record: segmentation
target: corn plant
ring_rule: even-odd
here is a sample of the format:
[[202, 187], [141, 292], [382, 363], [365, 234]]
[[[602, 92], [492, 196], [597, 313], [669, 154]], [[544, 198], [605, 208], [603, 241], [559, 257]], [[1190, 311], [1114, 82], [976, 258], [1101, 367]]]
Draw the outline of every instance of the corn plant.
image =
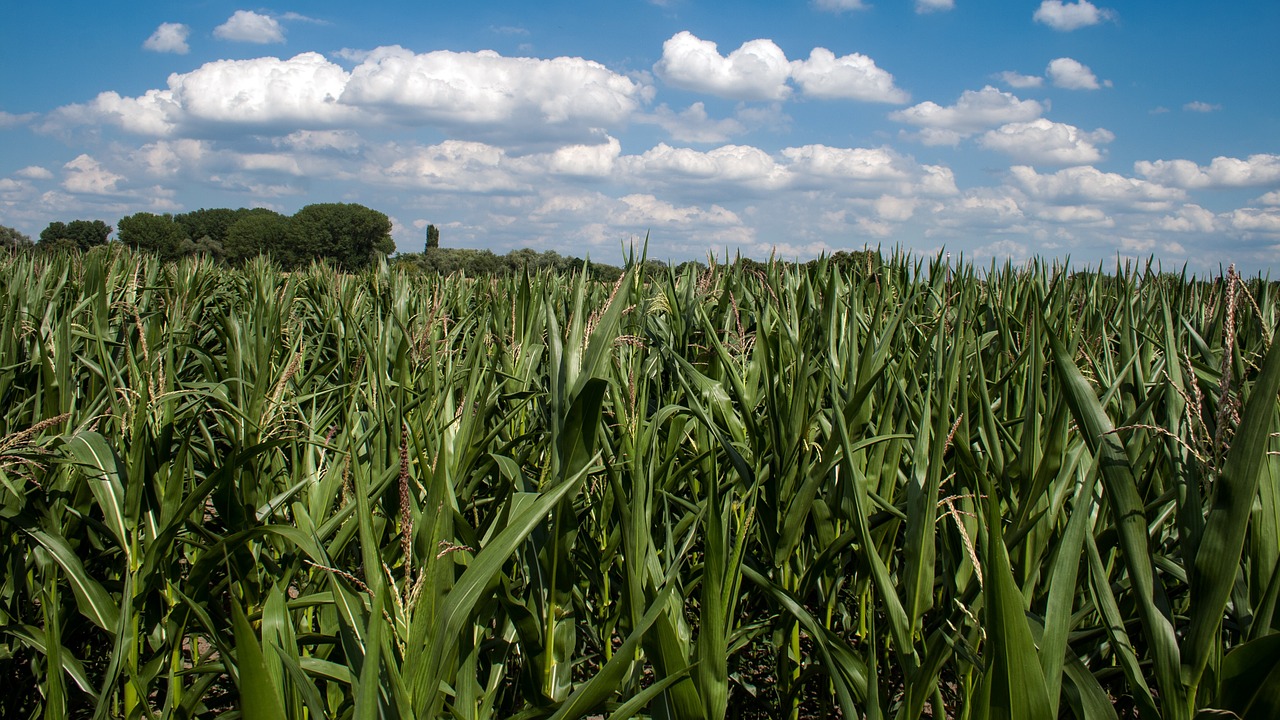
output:
[[1280, 485], [1276, 287], [1228, 269], [1209, 279], [1132, 266], [1080, 270], [1038, 261], [1017, 268], [896, 255], [863, 264], [716, 264], [658, 271], [638, 257], [615, 285], [535, 271], [497, 278], [423, 277], [387, 264], [353, 276], [321, 264], [285, 275], [262, 259], [232, 271], [196, 258], [169, 265], [110, 246], [80, 255], [10, 256], [0, 262], [0, 670], [7, 685], [0, 717], [492, 718], [1129, 717], [1280, 717]]

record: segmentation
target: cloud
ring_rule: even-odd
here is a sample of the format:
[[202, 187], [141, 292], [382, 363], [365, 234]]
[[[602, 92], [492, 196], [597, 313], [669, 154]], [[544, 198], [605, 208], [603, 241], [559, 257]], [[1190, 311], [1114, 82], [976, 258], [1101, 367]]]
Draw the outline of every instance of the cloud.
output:
[[545, 59], [504, 57], [492, 51], [468, 52], [437, 51], [419, 55], [397, 46], [378, 48], [354, 69], [340, 97], [341, 103], [386, 114], [402, 122], [443, 126], [464, 133], [483, 135], [498, 130], [513, 136], [602, 134], [598, 130], [624, 123], [650, 96], [652, 90], [593, 61], [572, 57]]
[[664, 184], [731, 186], [763, 191], [782, 188], [792, 180], [787, 170], [763, 150], [751, 146], [727, 145], [704, 152], [686, 148], [677, 148], [660, 144], [640, 155], [625, 156], [619, 160], [624, 175], [639, 179], [655, 181]]
[[1037, 76], [1024, 75], [1013, 71], [1004, 71], [997, 76], [1001, 81], [1010, 87], [1018, 89], [1041, 87], [1044, 82], [1044, 78]]
[[290, 11], [280, 15], [280, 19], [291, 22], [300, 22], [318, 25], [330, 25], [330, 21], [310, 17], [299, 13]]
[[1006, 239], [1002, 239], [974, 248], [973, 257], [978, 258], [1006, 258], [1017, 261], [1027, 260], [1029, 251], [1028, 246], [1024, 243]]
[[1227, 215], [1227, 221], [1233, 229], [1249, 232], [1259, 232], [1267, 234], [1280, 234], [1280, 211], [1269, 209], [1242, 208], [1234, 211]]
[[427, 147], [390, 144], [371, 153], [360, 173], [361, 178], [367, 182], [381, 185], [388, 184], [455, 193], [529, 193], [534, 187], [515, 173], [510, 159], [503, 149], [483, 143], [451, 140]]
[[606, 143], [591, 145], [573, 145], [561, 147], [535, 160], [543, 163], [549, 172], [558, 175], [586, 178], [607, 178], [613, 173], [617, 160], [621, 153], [621, 143], [611, 136]]
[[86, 154], [82, 154], [64, 165], [66, 172], [62, 185], [67, 190], [73, 193], [99, 195], [108, 195], [117, 194], [120, 190], [120, 184], [126, 180], [123, 176], [110, 171], [94, 158]]
[[1010, 123], [985, 133], [978, 141], [979, 145], [987, 149], [1003, 152], [1018, 160], [1026, 162], [1062, 165], [1083, 165], [1096, 162], [1104, 156], [1097, 146], [1114, 141], [1114, 134], [1104, 129], [1085, 132], [1074, 126], [1040, 118], [1029, 122]]
[[782, 50], [770, 40], [762, 39], [748, 41], [725, 57], [719, 54], [716, 43], [700, 39], [687, 31], [681, 31], [663, 43], [663, 56], [654, 67], [655, 72], [667, 83], [678, 88], [739, 100], [781, 100], [789, 96], [791, 89], [786, 82], [791, 73], [791, 68]]
[[517, 26], [496, 26], [492, 25], [488, 28], [491, 33], [500, 35], [515, 36], [529, 36], [530, 32], [525, 28]]
[[1213, 112], [1221, 109], [1221, 105], [1208, 103], [1200, 101], [1193, 101], [1184, 105], [1183, 109], [1190, 112], [1207, 113]]
[[1131, 209], [1142, 211], [1166, 209], [1170, 201], [1179, 201], [1185, 199], [1185, 193], [1181, 189], [1166, 187], [1160, 184], [1100, 171], [1092, 166], [1082, 166], [1063, 169], [1051, 174], [1039, 174], [1034, 168], [1027, 166], [1014, 166], [1009, 170], [1014, 182], [1031, 197], [1049, 202], [1078, 201], [1127, 204]]
[[687, 109], [678, 113], [674, 112], [665, 104], [660, 105], [653, 114], [635, 116], [634, 121], [643, 124], [655, 124], [662, 128], [675, 140], [680, 142], [707, 143], [723, 142], [733, 136], [744, 133], [746, 129], [742, 123], [732, 117], [716, 120], [709, 117], [702, 102], [695, 102]]
[[191, 131], [218, 125], [259, 126], [321, 127], [354, 120], [358, 110], [339, 104], [338, 99], [347, 83], [348, 74], [316, 53], [304, 53], [287, 60], [269, 57], [246, 60], [222, 60], [208, 63], [189, 73], [169, 75], [166, 90], [150, 90], [138, 98], [123, 97], [113, 91], [102, 93], [89, 104], [68, 106], [55, 111], [54, 124], [102, 121], [117, 125], [130, 132], [155, 136], [168, 136], [180, 128]]
[[790, 170], [798, 175], [824, 180], [882, 181], [900, 181], [910, 178], [910, 170], [905, 158], [886, 148], [839, 148], [816, 144], [783, 149], [782, 154], [790, 163]]
[[748, 41], [726, 56], [721, 56], [715, 43], [698, 38], [686, 30], [664, 42], [662, 59], [653, 67], [658, 76], [671, 86], [731, 99], [753, 101], [786, 99], [793, 92], [786, 80], [793, 79], [806, 96], [824, 99], [850, 99], [871, 102], [903, 103], [909, 99], [908, 94], [895, 86], [893, 76], [877, 66], [871, 58], [858, 53], [838, 57], [826, 48], [814, 48], [807, 60], [788, 61], [784, 53], [772, 40], [762, 39]]
[[1174, 214], [1161, 217], [1152, 223], [1151, 229], [1163, 232], [1192, 233], [1209, 233], [1215, 230], [1215, 215], [1207, 209], [1192, 203], [1188, 203], [1179, 208]]
[[1035, 212], [1035, 217], [1056, 224], [1084, 225], [1110, 228], [1115, 226], [1115, 221], [1100, 208], [1087, 205], [1058, 205], [1038, 207]]
[[3, 129], [23, 125], [38, 117], [37, 113], [14, 114], [3, 111], [0, 111], [0, 129]]
[[238, 10], [224, 23], [213, 30], [214, 37], [224, 40], [260, 44], [285, 43], [284, 30], [281, 24], [272, 17], [247, 10]]
[[40, 166], [27, 166], [13, 173], [17, 176], [34, 180], [48, 180], [54, 177], [52, 172], [45, 168]]
[[1032, 16], [1035, 21], [1060, 31], [1070, 31], [1097, 24], [1114, 17], [1114, 11], [1107, 9], [1100, 9], [1087, 0], [1080, 0], [1074, 3], [1065, 3], [1060, 0], [1044, 0]]
[[952, 10], [954, 7], [954, 0], [916, 0], [915, 9], [918, 14]]
[[282, 138], [273, 138], [272, 143], [277, 146], [284, 147], [303, 152], [351, 154], [365, 147], [365, 142], [356, 132], [349, 130], [298, 130]]
[[343, 48], [331, 52], [331, 55], [340, 59], [355, 63], [360, 63], [367, 59], [372, 52], [371, 50], [356, 49], [350, 48]]
[[1192, 161], [1183, 159], [1148, 161], [1138, 161], [1134, 166], [1137, 173], [1155, 182], [1180, 188], [1193, 189], [1215, 187], [1246, 187], [1266, 185], [1280, 182], [1280, 155], [1270, 154], [1256, 154], [1243, 159], [1228, 157], [1215, 157], [1208, 166], [1201, 166]]
[[1259, 204], [1273, 206], [1280, 206], [1280, 190], [1276, 190], [1267, 193], [1258, 198], [1255, 202]]
[[1092, 90], [1099, 89], [1100, 85], [1095, 75], [1088, 67], [1073, 59], [1064, 57], [1052, 60], [1047, 66], [1046, 75], [1055, 86], [1067, 89], [1086, 90]]
[[954, 144], [960, 139], [989, 128], [1015, 122], [1027, 122], [1040, 116], [1045, 108], [1039, 102], [1032, 100], [1021, 100], [1014, 95], [986, 85], [981, 91], [965, 91], [954, 105], [946, 107], [927, 101], [905, 109], [891, 113], [889, 117], [895, 121], [923, 128], [927, 131], [921, 138], [926, 144]]
[[873, 207], [878, 217], [886, 221], [903, 222], [910, 219], [921, 202], [918, 198], [905, 198], [888, 195], [882, 195], [873, 202]]
[[42, 129], [54, 131], [77, 125], [110, 124], [136, 134], [158, 137], [185, 136], [217, 137], [231, 132], [242, 133], [247, 126], [264, 133], [377, 126], [381, 124], [432, 125], [469, 137], [503, 137], [525, 141], [547, 138], [604, 140], [604, 129], [626, 122], [649, 97], [652, 89], [582, 58], [533, 59], [504, 57], [490, 51], [475, 53], [436, 52], [418, 55], [397, 46], [374, 50], [350, 73], [316, 53], [304, 53], [285, 60], [273, 57], [209, 62], [188, 73], [170, 74], [167, 88], [150, 90], [135, 98], [108, 91], [86, 104], [65, 106], [53, 112]]
[[892, 75], [877, 66], [873, 59], [861, 54], [854, 53], [837, 58], [832, 51], [823, 48], [814, 48], [808, 60], [799, 60], [791, 62], [791, 74], [806, 95], [826, 99], [851, 99], [869, 102], [904, 103], [910, 99], [908, 93], [896, 87]]
[[853, 10], [861, 10], [869, 7], [861, 0], [814, 0], [814, 6], [821, 11], [840, 13]]
[[699, 224], [729, 226], [741, 225], [741, 220], [735, 213], [715, 204], [706, 209], [696, 206], [678, 206], [649, 194], [631, 194], [618, 199], [622, 212], [610, 218], [613, 223], [628, 226], [639, 227]]
[[817, 144], [784, 148], [774, 155], [752, 146], [728, 145], [706, 151], [660, 145], [639, 155], [626, 155], [619, 159], [617, 181], [634, 183], [730, 200], [748, 196], [769, 197], [782, 193], [819, 194], [831, 201], [856, 198], [871, 199], [886, 195], [918, 198], [947, 196], [957, 194], [954, 176], [949, 168], [921, 164], [888, 148], [843, 148]]
[[212, 155], [210, 145], [204, 141], [189, 139], [163, 140], [145, 144], [129, 154], [130, 164], [152, 178], [174, 178], [183, 174], [186, 170], [199, 167]]
[[143, 44], [143, 48], [151, 51], [165, 53], [186, 54], [190, 51], [187, 41], [190, 31], [189, 27], [180, 23], [166, 23], [161, 24]]

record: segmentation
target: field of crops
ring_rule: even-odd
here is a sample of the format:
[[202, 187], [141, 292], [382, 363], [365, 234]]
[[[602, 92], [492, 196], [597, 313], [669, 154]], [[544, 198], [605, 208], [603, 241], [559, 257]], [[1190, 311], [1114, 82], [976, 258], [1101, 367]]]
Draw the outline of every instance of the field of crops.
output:
[[1250, 718], [1280, 718], [1280, 444], [1275, 433], [1280, 353], [1273, 350], [1279, 288], [1229, 273], [1206, 279], [1133, 270], [1076, 273], [1045, 265], [982, 268], [888, 257], [883, 264], [692, 268], [604, 285], [547, 274], [480, 280], [416, 276], [384, 268], [353, 277], [322, 267], [284, 275], [262, 261], [235, 272], [195, 259], [167, 265], [107, 247], [79, 257], [20, 256], [0, 262], [0, 717], [493, 718], [1129, 717], [1190, 719], [1211, 708]]

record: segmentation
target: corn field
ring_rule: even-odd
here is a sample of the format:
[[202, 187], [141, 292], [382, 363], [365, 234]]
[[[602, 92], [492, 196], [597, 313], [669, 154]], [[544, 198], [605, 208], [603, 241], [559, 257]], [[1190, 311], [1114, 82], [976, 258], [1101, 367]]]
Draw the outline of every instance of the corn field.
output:
[[1276, 285], [1226, 272], [1209, 280], [1136, 268], [1076, 272], [1042, 263], [987, 268], [894, 256], [879, 263], [692, 267], [641, 278], [634, 264], [615, 286], [542, 273], [487, 280], [425, 278], [387, 267], [352, 276], [321, 266], [286, 275], [260, 260], [234, 272], [197, 259], [165, 264], [113, 248], [67, 257], [15, 256], [0, 264], [0, 718], [817, 718], [1280, 718], [1280, 443], [1276, 438], [1280, 353], [1271, 349], [1280, 298]]

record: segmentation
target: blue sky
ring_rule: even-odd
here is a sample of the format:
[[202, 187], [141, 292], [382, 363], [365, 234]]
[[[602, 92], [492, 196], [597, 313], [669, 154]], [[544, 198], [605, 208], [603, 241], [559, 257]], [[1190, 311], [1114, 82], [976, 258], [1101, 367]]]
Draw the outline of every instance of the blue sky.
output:
[[440, 227], [444, 246], [549, 249], [613, 263], [629, 241], [649, 235], [651, 254], [675, 260], [732, 252], [802, 258], [865, 245], [1019, 261], [1036, 255], [1094, 264], [1132, 256], [1209, 272], [1231, 261], [1250, 270], [1273, 268], [1280, 255], [1280, 57], [1274, 50], [1280, 6], [1270, 3], [917, 0], [819, 0], [785, 3], [632, 0], [612, 3], [335, 3], [263, 7], [220, 2], [119, 4], [60, 2], [10, 4], [0, 79], [0, 222], [35, 236], [50, 220], [117, 219], [137, 211], [178, 212], [204, 207], [266, 206], [287, 213], [314, 202], [359, 202], [389, 214], [400, 251], [421, 250], [428, 222]]

